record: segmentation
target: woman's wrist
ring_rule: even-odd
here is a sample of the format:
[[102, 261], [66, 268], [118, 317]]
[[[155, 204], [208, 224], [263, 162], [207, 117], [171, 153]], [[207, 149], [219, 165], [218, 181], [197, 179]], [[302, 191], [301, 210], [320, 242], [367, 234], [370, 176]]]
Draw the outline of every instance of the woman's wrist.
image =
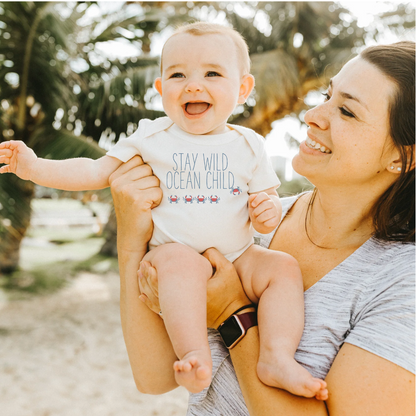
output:
[[251, 311], [256, 311], [253, 305], [248, 299], [244, 300], [235, 300], [225, 308], [223, 310], [219, 316], [215, 320], [211, 326], [216, 329], [230, 317], [235, 314], [240, 314], [245, 313]]

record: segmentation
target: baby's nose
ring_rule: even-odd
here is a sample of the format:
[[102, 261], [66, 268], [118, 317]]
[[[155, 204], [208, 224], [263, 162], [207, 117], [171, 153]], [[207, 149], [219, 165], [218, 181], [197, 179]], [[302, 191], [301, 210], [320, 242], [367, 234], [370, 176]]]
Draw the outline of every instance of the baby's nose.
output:
[[203, 87], [202, 86], [199, 82], [194, 81], [190, 81], [186, 86], [186, 92], [199, 92], [203, 91]]

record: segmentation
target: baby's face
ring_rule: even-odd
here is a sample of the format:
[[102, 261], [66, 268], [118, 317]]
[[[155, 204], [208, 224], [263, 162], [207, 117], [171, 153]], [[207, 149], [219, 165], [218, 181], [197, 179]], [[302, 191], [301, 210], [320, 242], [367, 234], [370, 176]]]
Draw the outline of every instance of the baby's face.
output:
[[242, 75], [235, 44], [230, 37], [220, 34], [212, 34], [199, 36], [183, 33], [174, 36], [168, 40], [163, 53], [163, 76], [155, 81], [155, 86], [161, 95], [165, 112], [182, 130], [192, 134], [218, 134], [226, 131], [226, 122], [238, 103], [243, 103], [248, 95], [243, 81], [247, 76]]

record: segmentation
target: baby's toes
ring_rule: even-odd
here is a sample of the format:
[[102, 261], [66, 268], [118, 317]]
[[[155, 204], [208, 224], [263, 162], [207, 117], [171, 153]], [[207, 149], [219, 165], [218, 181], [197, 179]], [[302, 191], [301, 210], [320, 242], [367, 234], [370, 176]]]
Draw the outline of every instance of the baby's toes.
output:
[[324, 380], [318, 379], [314, 379], [317, 380], [318, 380], [321, 386], [321, 390], [323, 390], [327, 388], [327, 384]]
[[313, 378], [311, 379], [306, 381], [304, 385], [306, 388], [308, 390], [314, 394], [321, 390], [321, 383], [318, 381], [320, 380], [314, 379]]
[[321, 400], [323, 401], [328, 399], [328, 391], [327, 389], [323, 389], [319, 391], [318, 391], [315, 397], [317, 400]]
[[175, 361], [177, 362], [174, 362], [173, 367], [175, 371], [180, 371], [181, 369], [181, 365], [179, 361]]

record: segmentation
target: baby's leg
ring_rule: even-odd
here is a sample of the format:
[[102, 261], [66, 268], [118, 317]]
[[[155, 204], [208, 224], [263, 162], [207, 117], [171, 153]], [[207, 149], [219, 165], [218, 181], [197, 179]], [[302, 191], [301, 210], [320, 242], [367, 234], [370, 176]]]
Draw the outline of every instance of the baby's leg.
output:
[[320, 397], [326, 388], [326, 383], [322, 380], [315, 378], [303, 367], [295, 361], [294, 356], [302, 335], [304, 323], [303, 294], [303, 282], [299, 266], [294, 258], [284, 253], [265, 249], [261, 247], [253, 245], [236, 260], [234, 264], [241, 279], [246, 293], [252, 301], [258, 302], [258, 314], [260, 345], [260, 355], [257, 370], [258, 375], [261, 381], [268, 385], [284, 389], [294, 394], [307, 397], [313, 397], [319, 392]]
[[173, 348], [179, 359], [174, 365], [176, 382], [194, 393], [200, 391], [209, 385], [211, 381], [212, 362], [207, 338], [206, 319], [206, 292], [207, 280], [212, 276], [212, 266], [205, 258], [192, 249], [184, 245], [176, 243], [161, 245], [145, 255], [144, 260], [150, 262], [156, 268], [158, 275], [158, 282], [159, 299], [166, 329], [171, 340]]

